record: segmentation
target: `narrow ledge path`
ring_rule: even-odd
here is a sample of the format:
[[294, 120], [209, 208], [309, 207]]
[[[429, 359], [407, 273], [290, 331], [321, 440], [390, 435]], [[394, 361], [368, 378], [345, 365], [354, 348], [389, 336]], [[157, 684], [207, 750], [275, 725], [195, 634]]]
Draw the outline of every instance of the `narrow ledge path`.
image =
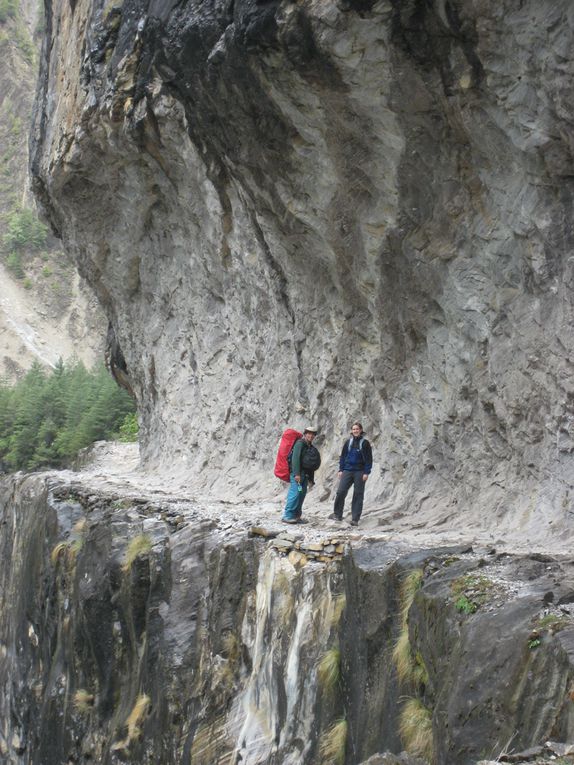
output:
[[517, 529], [515, 533], [502, 536], [495, 523], [490, 527], [460, 523], [454, 527], [440, 519], [428, 523], [418, 514], [391, 512], [386, 515], [370, 507], [367, 493], [364, 511], [359, 527], [350, 527], [350, 496], [347, 501], [346, 516], [342, 522], [331, 520], [332, 500], [319, 498], [317, 491], [309, 491], [304, 507], [303, 516], [307, 522], [299, 525], [284, 524], [281, 519], [286, 492], [278, 480], [276, 494], [254, 502], [241, 500], [232, 502], [195, 491], [187, 482], [148, 472], [141, 468], [137, 443], [99, 442], [87, 451], [78, 470], [57, 470], [44, 473], [50, 487], [75, 489], [84, 495], [101, 495], [121, 503], [133, 502], [134, 506], [171, 520], [171, 525], [205, 522], [211, 523], [214, 529], [234, 535], [255, 526], [264, 528], [275, 534], [288, 531], [308, 541], [319, 541], [328, 536], [341, 538], [355, 549], [376, 543], [387, 542], [398, 549], [425, 549], [449, 546], [470, 546], [480, 554], [499, 553], [528, 554], [533, 552], [553, 556], [571, 556], [571, 547], [568, 539], [543, 538], [535, 545]]

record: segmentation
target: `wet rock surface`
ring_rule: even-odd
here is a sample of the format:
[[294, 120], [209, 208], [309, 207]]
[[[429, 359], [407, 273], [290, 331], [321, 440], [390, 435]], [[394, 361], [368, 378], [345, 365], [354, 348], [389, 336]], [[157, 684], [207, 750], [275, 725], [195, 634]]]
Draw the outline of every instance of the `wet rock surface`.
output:
[[[0, 555], [3, 562], [0, 591], [0, 746], [4, 760], [15, 765], [100, 762], [183, 763], [210, 765], [223, 762], [318, 764], [335, 761], [329, 747], [336, 738], [344, 764], [465, 765], [538, 747], [533, 762], [544, 763], [549, 740], [565, 758], [574, 733], [574, 564], [569, 557], [541, 554], [512, 555], [469, 545], [418, 547], [400, 533], [376, 539], [355, 529], [345, 537], [344, 554], [332, 560], [295, 560], [330, 534], [319, 517], [292, 532], [259, 510], [261, 524], [273, 537], [253, 533], [254, 523], [248, 511], [209, 509], [196, 500], [101, 490], [90, 474], [53, 473], [3, 478], [0, 487]], [[414, 710], [424, 737], [415, 736], [407, 721]], [[291, 547], [288, 553], [273, 546], [281, 539]]]

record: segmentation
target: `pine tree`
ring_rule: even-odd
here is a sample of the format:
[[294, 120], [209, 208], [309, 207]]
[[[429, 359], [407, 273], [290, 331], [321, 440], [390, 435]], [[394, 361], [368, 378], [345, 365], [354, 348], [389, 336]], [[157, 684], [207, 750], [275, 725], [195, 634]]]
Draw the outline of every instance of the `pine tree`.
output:
[[100, 366], [89, 372], [81, 362], [74, 362], [67, 367], [61, 359], [48, 376], [37, 362], [22, 380], [12, 388], [0, 380], [0, 468], [21, 469], [33, 469], [64, 464], [80, 450], [94, 441], [116, 437], [127, 415], [134, 415], [134, 404], [126, 392], [118, 387], [104, 368]]

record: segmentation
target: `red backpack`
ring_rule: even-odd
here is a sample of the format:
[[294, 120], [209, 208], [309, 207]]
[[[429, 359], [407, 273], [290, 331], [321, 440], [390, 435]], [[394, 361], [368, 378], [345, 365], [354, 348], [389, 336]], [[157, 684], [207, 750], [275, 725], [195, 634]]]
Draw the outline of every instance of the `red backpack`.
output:
[[274, 474], [283, 481], [290, 482], [290, 469], [288, 461], [288, 457], [296, 441], [303, 436], [301, 432], [288, 428], [283, 433], [280, 442], [275, 463]]

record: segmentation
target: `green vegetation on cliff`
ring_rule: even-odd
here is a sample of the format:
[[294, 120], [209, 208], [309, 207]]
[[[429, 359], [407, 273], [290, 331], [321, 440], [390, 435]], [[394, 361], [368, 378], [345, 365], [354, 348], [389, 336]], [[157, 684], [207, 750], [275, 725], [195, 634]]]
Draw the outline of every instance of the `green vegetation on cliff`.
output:
[[[26, 266], [30, 265], [32, 259], [42, 247], [46, 244], [48, 235], [47, 227], [38, 219], [34, 211], [28, 208], [15, 207], [5, 218], [7, 232], [2, 236], [1, 245], [4, 261], [9, 271], [18, 279], [24, 279], [26, 275]], [[52, 273], [50, 268], [48, 276]]]
[[19, 5], [17, 0], [0, 0], [0, 23], [4, 23], [10, 18], [14, 18], [18, 11], [18, 5]]
[[47, 227], [39, 220], [34, 212], [28, 208], [16, 208], [7, 216], [6, 223], [6, 232], [3, 237], [3, 244], [9, 250], [38, 249], [46, 244], [47, 236]]
[[134, 404], [128, 394], [118, 386], [102, 366], [89, 372], [81, 362], [66, 365], [62, 361], [48, 374], [37, 362], [21, 381], [14, 386], [0, 385], [0, 461], [6, 468], [31, 470], [46, 466], [61, 466], [75, 456], [79, 450], [96, 441], [119, 437], [123, 440], [134, 440], [136, 436], [134, 421]]

